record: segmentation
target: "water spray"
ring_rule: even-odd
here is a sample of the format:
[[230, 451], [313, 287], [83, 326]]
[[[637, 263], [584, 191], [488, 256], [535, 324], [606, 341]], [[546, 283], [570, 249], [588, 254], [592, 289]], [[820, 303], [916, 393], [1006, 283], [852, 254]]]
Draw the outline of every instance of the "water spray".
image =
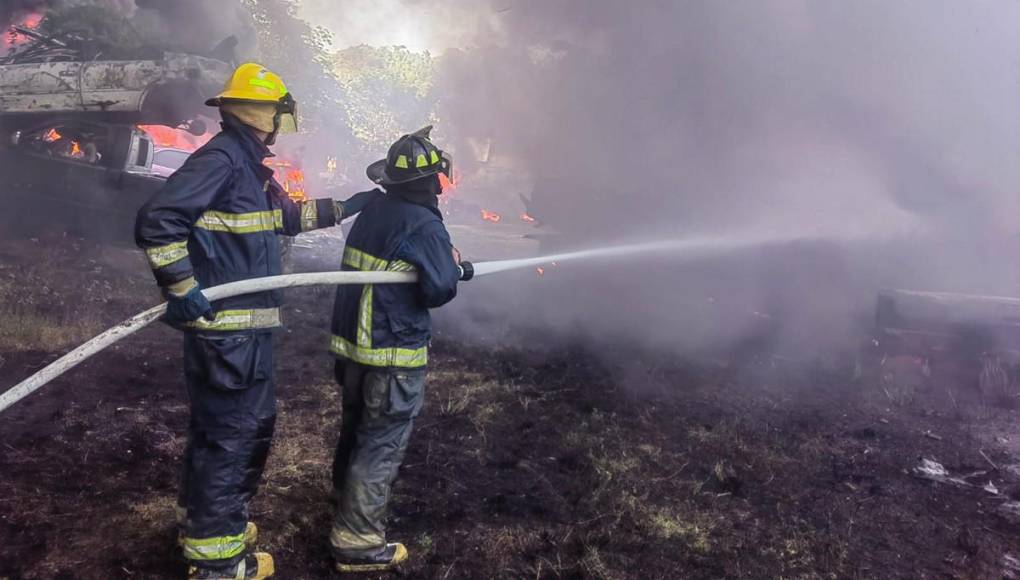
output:
[[[466, 263], [464, 280], [496, 273], [538, 266], [546, 263], [658, 253], [702, 254], [737, 249], [776, 240], [725, 240], [718, 238], [693, 238], [688, 240], [673, 240], [620, 246], [530, 258], [483, 262], [470, 265]], [[138, 314], [111, 328], [68, 353], [0, 395], [0, 413], [84, 361], [119, 341], [133, 334], [162, 317], [167, 308], [164, 303]], [[373, 272], [337, 271], [331, 272], [293, 274], [250, 279], [204, 289], [203, 293], [209, 301], [215, 301], [236, 296], [286, 288], [318, 286], [413, 283], [418, 280], [414, 272]]]

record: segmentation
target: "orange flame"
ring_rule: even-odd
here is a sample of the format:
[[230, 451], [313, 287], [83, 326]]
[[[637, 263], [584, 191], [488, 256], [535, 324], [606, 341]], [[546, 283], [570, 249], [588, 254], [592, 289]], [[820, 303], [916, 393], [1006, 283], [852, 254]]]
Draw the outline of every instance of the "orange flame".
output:
[[482, 219], [494, 223], [498, 223], [502, 220], [502, 216], [500, 214], [482, 209], [481, 214]]
[[532, 223], [536, 222], [536, 219], [525, 212], [520, 215], [520, 219], [523, 221], [527, 223]]
[[62, 138], [62, 135], [54, 129], [52, 128], [45, 133], [42, 137], [44, 141], [51, 143], [56, 141]]
[[72, 145], [71, 154], [74, 157], [79, 158], [85, 156], [80, 146], [79, 142], [75, 141], [72, 141], [71, 144]]
[[[12, 26], [18, 26], [26, 29], [33, 30], [38, 28], [43, 18], [42, 13], [29, 13], [19, 20], [14, 22]], [[3, 36], [2, 46], [6, 48], [11, 48], [26, 42], [30, 39], [25, 35], [16, 32], [12, 29]]]
[[193, 152], [210, 140], [214, 134], [208, 132], [200, 136], [196, 136], [183, 129], [179, 129], [161, 125], [139, 125], [139, 129], [148, 134], [153, 141], [158, 147], [173, 148], [183, 150], [189, 152]]
[[449, 178], [445, 173], [438, 173], [438, 178], [440, 182], [443, 193], [449, 193], [456, 189], [456, 183]]
[[279, 159], [268, 159], [263, 163], [274, 170], [274, 177], [280, 184], [291, 199], [298, 202], [305, 201], [308, 199], [305, 189], [305, 174], [301, 169], [294, 167], [293, 163], [287, 160]]

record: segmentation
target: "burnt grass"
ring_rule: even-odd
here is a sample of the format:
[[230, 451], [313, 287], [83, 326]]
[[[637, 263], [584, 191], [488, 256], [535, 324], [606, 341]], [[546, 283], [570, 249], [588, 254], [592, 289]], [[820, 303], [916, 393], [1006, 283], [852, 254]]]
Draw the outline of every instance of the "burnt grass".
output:
[[[1013, 411], [982, 406], [962, 395], [947, 398], [934, 389], [912, 401], [893, 404], [871, 378], [854, 381], [848, 365], [782, 360], [764, 355], [679, 361], [672, 357], [635, 352], [624, 366], [576, 345], [556, 349], [486, 348], [464, 344], [451, 331], [435, 344], [427, 400], [393, 494], [390, 537], [407, 543], [412, 559], [398, 572], [361, 576], [373, 578], [1003, 578], [1006, 553], [1020, 554], [1019, 531], [993, 514], [1002, 499], [981, 490], [920, 480], [909, 472], [921, 457], [936, 458], [955, 474], [989, 468], [979, 449], [1001, 466], [1012, 462], [1003, 449], [982, 438], [982, 426], [991, 421], [1010, 424]], [[176, 550], [172, 508], [188, 413], [182, 385], [179, 336], [167, 328], [152, 328], [87, 363], [0, 416], [0, 578], [183, 578], [185, 567]], [[330, 523], [328, 471], [341, 415], [326, 348], [331, 292], [314, 288], [288, 294], [287, 329], [278, 336], [279, 429], [262, 491], [251, 509], [261, 531], [259, 547], [274, 553], [280, 578], [331, 577], [326, 538]], [[4, 343], [1, 387], [5, 389], [63, 352]], [[118, 321], [156, 299], [148, 294], [131, 305], [118, 303], [102, 316]], [[1020, 491], [1016, 478], [1003, 470], [989, 474], [1005, 497]], [[65, 267], [60, 278], [75, 283]]]

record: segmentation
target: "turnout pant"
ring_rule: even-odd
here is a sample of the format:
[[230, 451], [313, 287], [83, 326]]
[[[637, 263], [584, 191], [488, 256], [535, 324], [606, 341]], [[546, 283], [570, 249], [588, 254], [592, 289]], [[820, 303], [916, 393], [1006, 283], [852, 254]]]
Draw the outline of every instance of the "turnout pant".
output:
[[216, 567], [234, 563], [245, 556], [244, 532], [248, 519], [248, 504], [255, 494], [267, 459], [275, 424], [276, 414], [272, 333], [262, 332], [207, 335], [184, 334], [185, 374], [191, 412], [178, 506], [186, 510], [184, 555], [194, 564]]
[[336, 555], [358, 555], [386, 546], [385, 519], [392, 486], [407, 449], [414, 420], [423, 405], [426, 369], [377, 368], [362, 365], [349, 361], [338, 361], [335, 370], [337, 381], [342, 387], [342, 425], [333, 465], [333, 487], [339, 501], [330, 536], [331, 545]]

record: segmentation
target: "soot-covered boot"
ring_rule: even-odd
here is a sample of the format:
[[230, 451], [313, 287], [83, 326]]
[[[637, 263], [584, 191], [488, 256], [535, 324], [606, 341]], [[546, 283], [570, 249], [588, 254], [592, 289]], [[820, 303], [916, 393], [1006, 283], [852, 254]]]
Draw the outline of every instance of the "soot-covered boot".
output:
[[391, 543], [373, 551], [353, 554], [335, 554], [336, 568], [339, 572], [364, 572], [389, 570], [408, 559], [408, 552], [404, 545], [399, 543]]

